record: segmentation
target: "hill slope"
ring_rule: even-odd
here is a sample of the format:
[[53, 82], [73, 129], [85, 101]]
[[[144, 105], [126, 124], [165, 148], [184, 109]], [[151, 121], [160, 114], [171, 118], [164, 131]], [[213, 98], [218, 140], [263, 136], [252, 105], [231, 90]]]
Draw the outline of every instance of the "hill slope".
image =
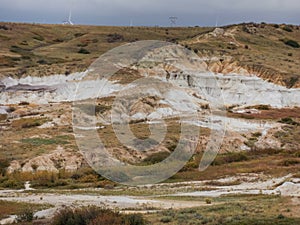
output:
[[290, 88], [295, 87], [300, 87], [300, 75], [298, 69], [300, 62], [300, 53], [297, 43], [300, 43], [300, 33], [299, 26], [262, 24], [245, 24], [233, 25], [221, 28], [202, 28], [198, 27], [188, 28], [127, 27], [68, 26], [58, 25], [41, 25], [6, 23], [0, 23], [0, 76], [24, 77], [28, 75], [35, 76], [41, 76], [53, 74], [68, 74], [74, 72], [83, 71], [97, 58], [105, 52], [117, 46], [137, 40], [161, 40], [179, 43], [196, 52], [201, 56], [206, 58], [210, 70], [214, 72], [226, 73], [255, 74], [264, 79]]

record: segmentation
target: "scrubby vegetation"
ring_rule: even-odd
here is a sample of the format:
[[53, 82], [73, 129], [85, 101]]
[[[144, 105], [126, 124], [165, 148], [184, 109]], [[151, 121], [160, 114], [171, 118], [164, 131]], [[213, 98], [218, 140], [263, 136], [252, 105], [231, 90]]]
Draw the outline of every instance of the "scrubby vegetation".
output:
[[113, 225], [143, 225], [147, 224], [141, 215], [137, 214], [127, 215], [120, 214], [119, 212], [107, 209], [94, 207], [93, 205], [89, 207], [77, 208], [68, 208], [64, 209], [57, 213], [53, 220], [52, 225], [98, 225], [102, 224]]
[[3, 175], [0, 175], [0, 187], [4, 188], [15, 189], [23, 189], [26, 181], [30, 181], [33, 188], [67, 188], [74, 189], [86, 187], [99, 187], [103, 188], [108, 187], [114, 187], [115, 185], [114, 183], [106, 180], [92, 169], [88, 167], [84, 167], [74, 172], [70, 172], [63, 170], [61, 170], [57, 173], [49, 171], [36, 171], [32, 173], [30, 172], [16, 172], [9, 174], [6, 173], [6, 168], [9, 164], [7, 162], [3, 167]]
[[293, 40], [285, 40], [284, 43], [289, 46], [295, 48], [299, 48], [300, 46], [298, 42]]
[[[145, 217], [149, 220], [151, 224], [168, 224], [172, 225], [183, 224], [192, 225], [196, 224], [219, 225], [219, 224], [230, 225], [244, 224], [251, 225], [271, 225], [275, 224], [282, 225], [295, 225], [300, 223], [300, 219], [291, 216], [281, 208], [287, 201], [276, 196], [264, 196], [260, 195], [254, 196], [249, 195], [247, 196], [232, 195], [232, 196], [216, 198], [213, 200], [219, 202], [215, 206], [210, 199], [206, 199], [194, 197], [188, 197], [181, 199], [188, 201], [202, 201], [208, 203], [205, 207], [176, 210], [171, 209], [153, 214], [146, 215]], [[261, 204], [257, 204], [258, 201]]]
[[11, 215], [17, 215], [18, 220], [21, 222], [31, 221], [33, 218], [33, 212], [45, 209], [50, 206], [46, 205], [42, 205], [25, 203], [18, 202], [2, 201], [1, 199], [0, 204], [0, 219], [6, 218], [7, 217]]
[[22, 119], [14, 120], [12, 123], [12, 127], [17, 128], [31, 128], [35, 127], [40, 126], [47, 122], [49, 120], [46, 118], [20, 118]]
[[109, 34], [107, 38], [107, 42], [110, 43], [119, 42], [124, 41], [124, 36], [120, 34], [114, 33], [116, 34]]
[[21, 142], [23, 143], [30, 144], [34, 146], [49, 145], [64, 145], [70, 143], [67, 140], [68, 137], [62, 136], [56, 136], [58, 137], [48, 139], [44, 138], [32, 138], [22, 139]]
[[89, 52], [88, 50], [84, 48], [80, 48], [80, 51], [79, 49], [78, 53], [83, 54], [90, 54], [90, 50]]

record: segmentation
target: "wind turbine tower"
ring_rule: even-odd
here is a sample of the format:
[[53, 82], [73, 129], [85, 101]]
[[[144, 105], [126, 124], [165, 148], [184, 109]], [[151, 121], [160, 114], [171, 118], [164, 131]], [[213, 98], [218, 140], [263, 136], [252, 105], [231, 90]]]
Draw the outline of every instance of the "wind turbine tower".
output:
[[70, 9], [69, 16], [69, 20], [68, 21], [70, 25], [74, 25], [72, 21], [71, 22], [72, 16], [72, 11]]

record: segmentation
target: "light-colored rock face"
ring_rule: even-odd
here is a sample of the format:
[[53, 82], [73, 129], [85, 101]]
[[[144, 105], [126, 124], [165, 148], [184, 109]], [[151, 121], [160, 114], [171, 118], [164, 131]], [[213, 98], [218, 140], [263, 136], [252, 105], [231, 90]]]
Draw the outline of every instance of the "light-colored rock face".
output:
[[29, 172], [46, 171], [51, 172], [58, 173], [60, 169], [63, 169], [67, 171], [72, 172], [77, 170], [82, 166], [83, 162], [83, 158], [79, 153], [75, 153], [71, 151], [64, 150], [62, 147], [58, 147], [56, 150], [51, 153], [36, 157], [21, 163], [25, 165], [21, 166], [20, 162], [16, 161], [12, 161], [7, 169], [7, 173], [12, 173], [16, 171]]
[[8, 170], [6, 170], [8, 174], [10, 174], [16, 171], [20, 171], [21, 170], [21, 166], [19, 162], [15, 160], [11, 162], [10, 165], [7, 169]]
[[[166, 101], [175, 96], [181, 100], [179, 108], [184, 108], [182, 98], [189, 98], [190, 93], [188, 91], [192, 91], [208, 102], [215, 101], [219, 101], [221, 105], [229, 106], [233, 105], [242, 106], [247, 106], [263, 104], [278, 108], [300, 106], [300, 89], [290, 89], [267, 82], [255, 76], [243, 76], [235, 74], [229, 75], [215, 75], [208, 72], [204, 73], [186, 72], [181, 73], [171, 72], [168, 75], [165, 71], [159, 70], [156, 74], [157, 78], [164, 82], [174, 85], [173, 89], [169, 90], [169, 94], [162, 100]], [[16, 83], [30, 85], [46, 85], [54, 90], [46, 91], [17, 91], [11, 92], [5, 91], [1, 93], [0, 100], [0, 104], [16, 104], [23, 101], [44, 104], [50, 102], [71, 102], [76, 94], [78, 100], [91, 98], [110, 96], [114, 93], [126, 89], [128, 85], [121, 85], [105, 79], [96, 81], [90, 80], [78, 81], [84, 77], [84, 73], [67, 76], [61, 75], [39, 78], [24, 78], [18, 81], [9, 79], [3, 83], [9, 86]], [[85, 92], [80, 94], [76, 93], [77, 83], [82, 81], [81, 85], [85, 88]], [[139, 72], [144, 73], [143, 68]], [[176, 89], [176, 86], [182, 90]], [[100, 93], [99, 90], [103, 86]], [[179, 93], [183, 91], [187, 93]]]

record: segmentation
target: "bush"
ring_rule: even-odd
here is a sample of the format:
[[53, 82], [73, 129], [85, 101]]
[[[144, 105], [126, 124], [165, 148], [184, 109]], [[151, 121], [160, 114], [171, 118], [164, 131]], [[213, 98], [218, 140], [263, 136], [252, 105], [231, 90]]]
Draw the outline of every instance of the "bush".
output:
[[212, 204], [212, 200], [210, 199], [205, 199], [206, 204]]
[[124, 36], [116, 33], [114, 34], [109, 34], [107, 38], [107, 42], [110, 43], [118, 42], [123, 41], [124, 41], [125, 37], [124, 39]]
[[299, 77], [292, 77], [283, 81], [286, 83], [286, 84], [288, 88], [290, 88], [294, 87], [295, 84], [299, 81]]
[[271, 106], [269, 105], [258, 105], [257, 108], [259, 110], [270, 110], [271, 108]]
[[21, 182], [13, 178], [8, 178], [10, 179], [4, 179], [2, 183], [1, 184], [0, 183], [1, 187], [5, 188], [14, 189], [19, 189], [24, 187], [24, 184]]
[[43, 37], [39, 35], [38, 36], [34, 36], [33, 39], [40, 41], [44, 41], [45, 40], [44, 37]]
[[60, 211], [55, 215], [52, 221], [52, 225], [97, 225], [101, 224], [114, 225], [145, 225], [146, 223], [142, 216], [137, 214], [127, 215], [123, 215], [118, 212], [113, 211], [109, 209], [100, 208], [93, 206], [78, 208], [67, 208]]
[[284, 124], [293, 125], [298, 125], [300, 124], [296, 122], [291, 118], [284, 118], [279, 121], [279, 122]]
[[299, 43], [293, 40], [285, 40], [284, 43], [289, 46], [295, 48], [300, 48], [300, 47]]
[[293, 166], [299, 164], [300, 164], [300, 161], [296, 159], [288, 159], [286, 160], [285, 160], [279, 163], [279, 166], [290, 167], [288, 166]]
[[284, 26], [282, 29], [285, 31], [289, 32], [293, 32], [292, 28], [289, 26]]
[[90, 53], [87, 49], [83, 48], [80, 48], [79, 52], [78, 50], [78, 53], [83, 54], [90, 54]]
[[29, 222], [33, 221], [33, 214], [34, 216], [33, 210], [29, 208], [25, 208], [18, 216], [17, 214], [17, 221], [20, 222]]
[[277, 24], [275, 24], [274, 27], [275, 28], [277, 29], [281, 27]]
[[249, 157], [243, 152], [238, 152], [236, 153], [228, 153], [223, 155], [217, 156], [217, 157], [214, 161], [212, 165], [221, 165], [229, 163], [240, 162], [249, 160]]
[[38, 60], [37, 63], [43, 65], [49, 64], [48, 63], [46, 60], [42, 59], [40, 60]]
[[129, 214], [131, 215], [124, 216], [123, 220], [123, 224], [134, 225], [142, 225], [146, 224], [146, 223], [144, 219], [141, 214]]
[[149, 156], [143, 160], [144, 163], [149, 165], [159, 163], [166, 159], [166, 158], [170, 156], [170, 153], [166, 152], [160, 152], [153, 154]]
[[23, 119], [15, 120], [12, 122], [12, 127], [17, 128], [30, 128], [40, 126], [49, 120], [45, 118], [38, 119], [34, 118], [21, 118]]
[[170, 223], [172, 221], [172, 217], [168, 216], [164, 216], [166, 217], [162, 217], [160, 221], [163, 223]]
[[9, 28], [5, 25], [0, 25], [0, 30], [9, 30]]

